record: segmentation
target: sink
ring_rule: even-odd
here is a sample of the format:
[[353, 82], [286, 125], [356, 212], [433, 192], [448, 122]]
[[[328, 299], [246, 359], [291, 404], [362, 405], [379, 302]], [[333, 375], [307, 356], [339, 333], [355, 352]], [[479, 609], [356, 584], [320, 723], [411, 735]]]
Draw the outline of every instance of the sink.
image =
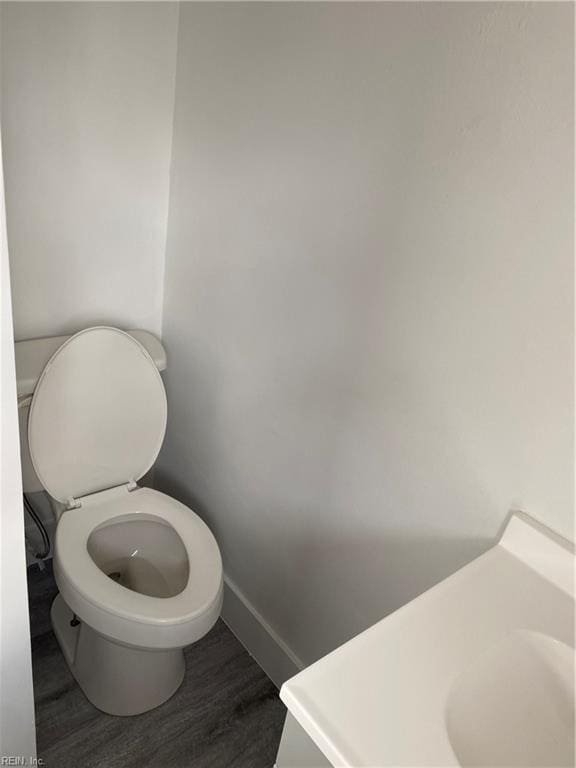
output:
[[574, 648], [538, 632], [518, 631], [486, 651], [462, 673], [448, 695], [446, 717], [448, 733], [452, 747], [462, 766], [574, 766]]
[[283, 684], [280, 695], [295, 720], [332, 766], [351, 768], [394, 768], [413, 766], [507, 768], [557, 768], [574, 765], [575, 589], [576, 564], [573, 545], [523, 513], [512, 514], [499, 541], [481, 556]]

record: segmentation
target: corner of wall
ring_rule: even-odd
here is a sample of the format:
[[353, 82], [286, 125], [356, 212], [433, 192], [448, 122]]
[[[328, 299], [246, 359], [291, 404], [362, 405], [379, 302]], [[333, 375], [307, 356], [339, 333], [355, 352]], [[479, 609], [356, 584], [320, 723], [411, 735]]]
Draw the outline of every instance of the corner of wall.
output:
[[180, 28], [180, 0], [175, 3], [176, 7], [176, 43], [174, 47], [174, 71], [172, 101], [172, 116], [170, 146], [168, 152], [169, 156], [168, 169], [168, 178], [165, 215], [166, 224], [165, 229], [164, 247], [160, 291], [160, 312], [158, 330], [158, 336], [163, 339], [164, 325], [165, 281], [166, 272], [168, 249], [170, 218], [170, 206], [172, 182], [172, 171], [174, 156], [174, 137], [178, 71], [178, 59]]

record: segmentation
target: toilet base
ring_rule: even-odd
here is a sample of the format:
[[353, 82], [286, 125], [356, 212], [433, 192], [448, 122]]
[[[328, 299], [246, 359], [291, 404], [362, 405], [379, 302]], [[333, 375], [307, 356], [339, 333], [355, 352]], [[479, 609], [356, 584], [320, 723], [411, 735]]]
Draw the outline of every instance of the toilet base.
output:
[[161, 705], [175, 693], [183, 681], [185, 670], [183, 649], [161, 650], [149, 650], [121, 645], [104, 637], [83, 622], [73, 625], [73, 613], [59, 593], [51, 606], [51, 620], [53, 629], [70, 670], [89, 701], [100, 710], [111, 715], [124, 716], [137, 715]]

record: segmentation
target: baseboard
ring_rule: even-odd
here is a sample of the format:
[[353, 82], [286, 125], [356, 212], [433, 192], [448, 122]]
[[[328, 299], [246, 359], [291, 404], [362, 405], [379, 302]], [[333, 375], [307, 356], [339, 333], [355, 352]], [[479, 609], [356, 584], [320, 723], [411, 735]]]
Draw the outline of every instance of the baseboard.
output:
[[226, 575], [224, 591], [224, 602], [222, 612], [222, 618], [233, 633], [258, 663], [278, 688], [288, 679], [303, 669], [305, 665], [277, 634], [235, 584]]

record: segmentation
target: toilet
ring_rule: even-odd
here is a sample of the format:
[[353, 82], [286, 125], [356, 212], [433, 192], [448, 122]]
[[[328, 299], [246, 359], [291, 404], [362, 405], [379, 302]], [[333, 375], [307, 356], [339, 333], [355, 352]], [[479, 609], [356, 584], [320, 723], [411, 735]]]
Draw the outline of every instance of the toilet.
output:
[[38, 483], [53, 498], [57, 516], [54, 555], [54, 573], [59, 592], [51, 608], [52, 626], [70, 670], [89, 700], [100, 710], [113, 715], [135, 715], [159, 706], [176, 692], [185, 674], [184, 648], [202, 638], [216, 622], [222, 606], [223, 574], [219, 548], [209, 528], [191, 509], [167, 495], [136, 484], [153, 466], [163, 441], [167, 419], [166, 395], [158, 367], [142, 343], [133, 334], [109, 327], [93, 327], [67, 338], [51, 356], [35, 384], [27, 421], [27, 447]]

